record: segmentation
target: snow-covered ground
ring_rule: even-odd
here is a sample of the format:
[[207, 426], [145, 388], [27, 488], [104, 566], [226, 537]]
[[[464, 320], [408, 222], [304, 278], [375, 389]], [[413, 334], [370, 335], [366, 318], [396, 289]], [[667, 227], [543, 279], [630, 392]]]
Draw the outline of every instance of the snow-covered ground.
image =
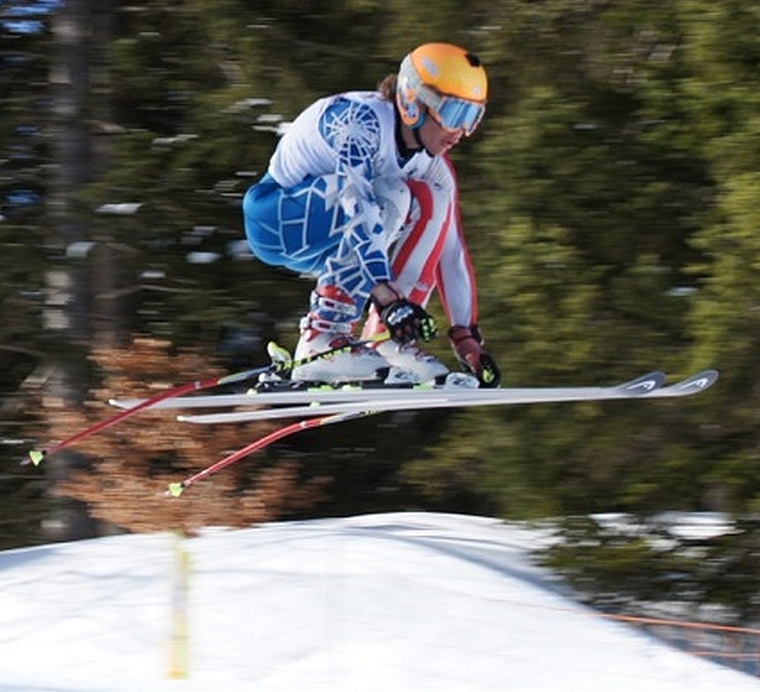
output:
[[[169, 534], [124, 536], [0, 552], [0, 691], [166, 690], [293, 690], [299, 692], [358, 690], [450, 691], [455, 690], [647, 691], [760, 690], [760, 680], [666, 646], [641, 631], [603, 617], [558, 595], [548, 575], [531, 565], [528, 553], [541, 536], [524, 528], [485, 518], [421, 513], [398, 513], [304, 522], [275, 523], [245, 530], [214, 529], [180, 543], [190, 556], [189, 588], [184, 606], [176, 562], [178, 540]], [[169, 677], [182, 650], [182, 612], [187, 614], [188, 666], [185, 678]]]

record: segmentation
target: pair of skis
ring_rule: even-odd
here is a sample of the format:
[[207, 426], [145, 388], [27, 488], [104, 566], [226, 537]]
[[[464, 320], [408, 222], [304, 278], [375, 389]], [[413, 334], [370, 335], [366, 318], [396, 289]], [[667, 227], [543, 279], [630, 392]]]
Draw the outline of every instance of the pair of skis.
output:
[[72, 446], [83, 439], [108, 428], [146, 409], [234, 409], [221, 412], [179, 415], [179, 420], [197, 424], [236, 423], [285, 418], [301, 419], [272, 432], [180, 482], [170, 484], [167, 494], [177, 497], [188, 487], [245, 457], [297, 432], [384, 412], [410, 410], [481, 406], [636, 399], [657, 399], [689, 396], [706, 390], [719, 378], [716, 370], [705, 370], [672, 385], [664, 386], [666, 375], [660, 371], [647, 374], [625, 383], [609, 386], [550, 387], [479, 389], [433, 385], [409, 387], [379, 386], [366, 388], [350, 386], [295, 387], [286, 380], [272, 391], [252, 389], [246, 394], [215, 394], [204, 396], [184, 396], [191, 393], [254, 379], [265, 374], [286, 375], [293, 364], [286, 351], [274, 346], [269, 350], [274, 359], [270, 365], [221, 377], [195, 381], [167, 390], [147, 399], [110, 400], [112, 404], [122, 409], [119, 413], [44, 450], [30, 450], [26, 463], [37, 465], [47, 456]]
[[[198, 424], [238, 423], [283, 418], [320, 416], [364, 411], [374, 413], [386, 411], [503, 405], [591, 401], [639, 398], [668, 398], [689, 396], [705, 390], [717, 380], [718, 374], [715, 370], [705, 370], [670, 386], [663, 386], [667, 376], [661, 372], [652, 372], [625, 383], [612, 386], [508, 388], [492, 389], [476, 389], [442, 385], [424, 385], [412, 387], [395, 387], [319, 386], [312, 388], [265, 391], [251, 390], [245, 394], [200, 396], [168, 399], [157, 404], [155, 408], [184, 410], [218, 408], [230, 408], [235, 410], [214, 413], [184, 414], [177, 417], [181, 421]], [[112, 405], [127, 409], [144, 404], [141, 400], [111, 400]]]
[[[670, 386], [663, 386], [666, 378], [663, 372], [653, 372], [622, 384], [604, 387], [558, 387], [479, 389], [468, 389], [437, 387], [406, 389], [395, 388], [321, 387], [310, 389], [259, 392], [255, 390], [243, 395], [213, 395], [164, 400], [157, 405], [161, 408], [182, 409], [253, 406], [254, 410], [239, 410], [178, 416], [179, 420], [199, 424], [238, 423], [281, 418], [303, 417], [303, 419], [285, 426], [239, 450], [181, 482], [170, 484], [168, 494], [177, 497], [188, 487], [245, 457], [293, 433], [383, 412], [393, 411], [480, 406], [613, 400], [647, 398], [668, 398], [689, 396], [705, 390], [717, 381], [718, 373], [713, 370], [705, 370]], [[127, 409], [140, 405], [141, 401], [128, 400], [110, 402]]]

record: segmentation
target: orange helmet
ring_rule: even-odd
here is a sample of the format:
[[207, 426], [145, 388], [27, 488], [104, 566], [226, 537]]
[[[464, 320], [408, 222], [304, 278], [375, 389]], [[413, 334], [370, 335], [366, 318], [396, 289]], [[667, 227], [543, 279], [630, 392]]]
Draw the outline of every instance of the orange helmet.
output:
[[476, 56], [457, 46], [443, 43], [430, 43], [418, 47], [404, 58], [400, 67], [397, 82], [396, 100], [403, 122], [413, 128], [421, 127], [427, 111], [443, 128], [450, 130], [463, 130], [468, 137], [475, 130], [484, 114], [487, 97], [487, 79], [485, 70]]

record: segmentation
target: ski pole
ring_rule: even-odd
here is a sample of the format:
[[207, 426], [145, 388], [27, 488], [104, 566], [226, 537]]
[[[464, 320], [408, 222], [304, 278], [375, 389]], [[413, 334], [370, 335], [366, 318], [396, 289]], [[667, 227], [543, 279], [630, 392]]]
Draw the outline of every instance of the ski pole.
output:
[[208, 477], [229, 466], [241, 459], [257, 451], [261, 450], [279, 440], [300, 431], [346, 421], [356, 418], [371, 415], [374, 411], [364, 409], [360, 411], [343, 412], [328, 415], [317, 418], [311, 418], [295, 422], [278, 429], [221, 459], [210, 466], [180, 482], [171, 483], [165, 494], [174, 497], [179, 497], [184, 490], [198, 481]]
[[83, 430], [45, 449], [33, 449], [28, 452], [28, 457], [23, 463], [39, 465], [44, 458], [71, 446], [79, 441], [114, 425], [169, 398], [176, 397], [192, 392], [246, 380], [258, 375], [275, 370], [275, 365], [271, 364], [250, 370], [219, 377], [199, 380], [171, 388], [142, 401], [138, 404], [122, 411]]
[[[268, 352], [272, 360], [271, 364], [214, 378], [209, 378], [187, 383], [164, 391], [87, 428], [45, 449], [31, 449], [21, 464], [31, 464], [38, 466], [44, 458], [69, 447], [85, 438], [102, 431], [140, 412], [150, 408], [167, 399], [181, 396], [193, 392], [244, 381], [266, 373], [289, 373], [294, 367], [334, 355], [346, 347], [338, 347], [294, 362], [287, 350], [270, 341], [268, 345]], [[372, 339], [363, 343], [374, 343], [386, 337]]]

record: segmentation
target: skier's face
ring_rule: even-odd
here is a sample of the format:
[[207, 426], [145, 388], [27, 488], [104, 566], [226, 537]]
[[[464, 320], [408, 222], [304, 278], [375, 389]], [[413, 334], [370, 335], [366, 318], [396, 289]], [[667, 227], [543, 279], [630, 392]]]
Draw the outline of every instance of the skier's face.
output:
[[435, 156], [443, 154], [453, 148], [465, 134], [463, 129], [450, 130], [443, 127], [432, 117], [427, 117], [419, 129], [419, 136], [425, 148], [430, 154]]

